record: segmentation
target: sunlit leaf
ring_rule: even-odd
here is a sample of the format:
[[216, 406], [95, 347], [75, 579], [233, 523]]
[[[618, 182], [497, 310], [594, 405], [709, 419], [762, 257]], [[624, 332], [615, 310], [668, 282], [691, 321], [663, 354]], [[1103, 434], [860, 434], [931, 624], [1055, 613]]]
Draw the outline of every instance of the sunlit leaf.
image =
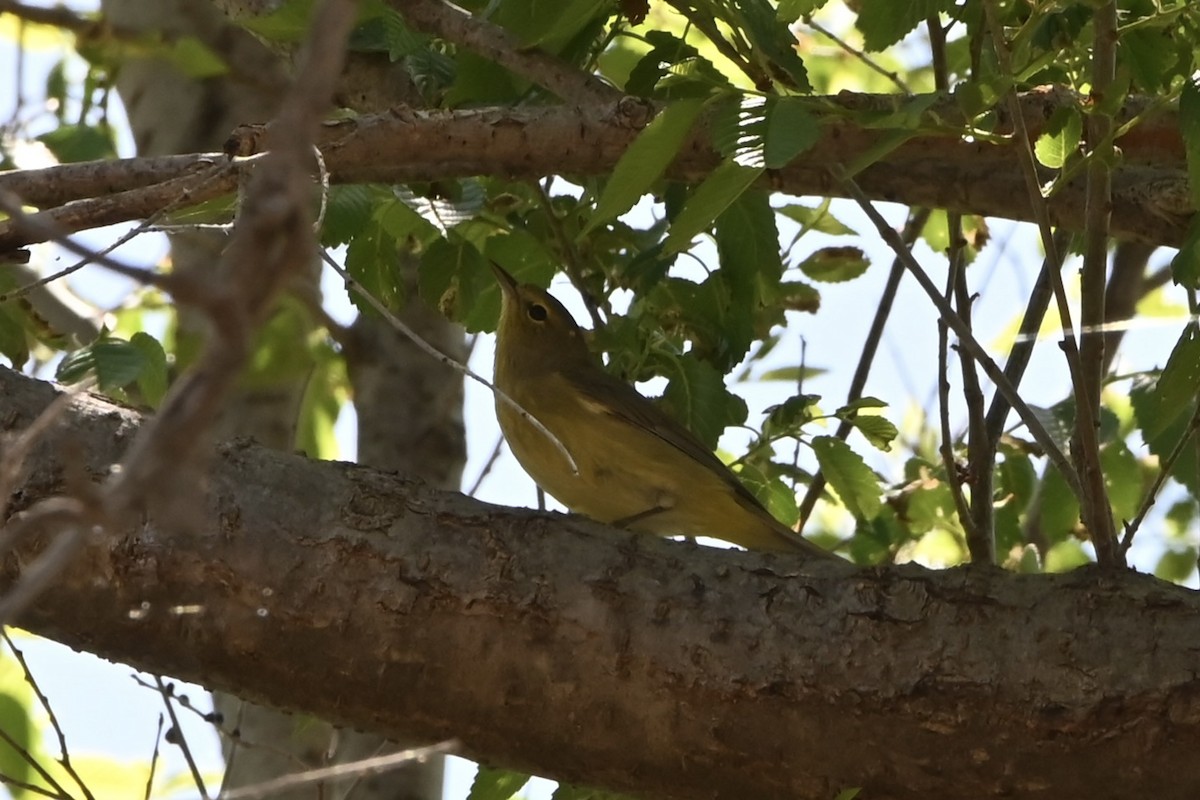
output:
[[827, 481], [831, 485], [847, 508], [855, 517], [868, 520], [874, 518], [881, 508], [881, 490], [875, 474], [866, 464], [860, 456], [841, 440], [827, 435], [813, 438], [811, 445]]
[[583, 228], [581, 236], [625, 212], [658, 180], [679, 151], [703, 105], [703, 100], [692, 98], [677, 101], [669, 105], [643, 130], [617, 162], [594, 211]]

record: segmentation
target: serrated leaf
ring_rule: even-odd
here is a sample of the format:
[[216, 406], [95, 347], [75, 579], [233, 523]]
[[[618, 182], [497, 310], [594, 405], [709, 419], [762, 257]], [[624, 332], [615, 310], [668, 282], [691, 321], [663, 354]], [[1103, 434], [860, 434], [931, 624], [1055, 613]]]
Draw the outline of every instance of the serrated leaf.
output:
[[98, 340], [67, 355], [59, 365], [55, 378], [67, 384], [77, 383], [93, 375], [101, 391], [108, 392], [125, 387], [135, 382], [143, 369], [145, 361], [141, 351], [125, 340], [108, 338]]
[[739, 479], [751, 492], [775, 519], [790, 527], [795, 526], [799, 519], [799, 511], [794, 490], [783, 481], [778, 473], [771, 468], [775, 466], [771, 462], [761, 463], [746, 463], [741, 466], [737, 473]]
[[813, 253], [800, 263], [799, 267], [804, 274], [816, 281], [827, 283], [842, 283], [858, 278], [866, 272], [870, 265], [863, 251], [856, 247], [845, 246], [821, 248]]
[[858, 519], [871, 520], [878, 514], [882, 506], [880, 486], [874, 473], [860, 456], [841, 440], [827, 435], [813, 438], [810, 443], [826, 480], [836, 492], [848, 511]]
[[864, 49], [871, 52], [880, 51], [898, 42], [927, 18], [952, 9], [954, 0], [861, 0], [856, 18], [856, 26], [863, 35]]
[[765, 166], [769, 169], [779, 169], [790, 163], [796, 156], [812, 147], [820, 137], [820, 127], [816, 119], [809, 111], [804, 100], [796, 97], [771, 98], [767, 108], [764, 154]]
[[1187, 410], [1200, 392], [1200, 333], [1194, 325], [1188, 325], [1175, 345], [1162, 372], [1154, 387], [1159, 410], [1152, 420], [1140, 420], [1147, 438], [1154, 438]]
[[508, 800], [520, 791], [531, 778], [527, 774], [480, 765], [468, 795], [468, 800]]
[[779, 0], [777, 12], [777, 20], [789, 24], [803, 17], [811, 14], [825, 5], [828, 0]]
[[820, 205], [814, 208], [797, 204], [789, 204], [775, 208], [776, 212], [799, 224], [803, 230], [812, 230], [833, 236], [850, 235], [856, 235], [856, 231], [837, 218], [830, 210], [831, 204], [830, 199], [825, 199]]
[[682, 146], [704, 104], [700, 98], [688, 98], [671, 103], [651, 121], [632, 143], [618, 161], [594, 210], [580, 233], [580, 237], [629, 210], [663, 174]]
[[384, 202], [386, 196], [384, 187], [365, 184], [331, 186], [321, 232], [321, 244], [332, 247], [344, 244], [364, 229], [371, 221], [374, 204]]
[[898, 430], [895, 425], [884, 417], [872, 415], [854, 415], [849, 420], [854, 427], [861, 432], [872, 445], [883, 452], [891, 452], [891, 443], [898, 437]]
[[1047, 122], [1041, 134], [1036, 140], [1034, 149], [1038, 162], [1051, 169], [1062, 169], [1071, 157], [1077, 155], [1082, 138], [1082, 117], [1076, 108], [1064, 107], [1055, 111]]
[[[375, 221], [351, 239], [347, 247], [344, 266], [347, 271], [363, 288], [370, 295], [390, 309], [399, 309], [404, 294], [403, 285], [397, 280], [398, 258], [398, 242]], [[349, 291], [350, 300], [361, 313], [377, 316], [378, 312], [356, 291]]]
[[677, 418], [708, 446], [715, 449], [717, 441], [726, 427], [744, 422], [748, 411], [745, 401], [729, 392], [720, 373], [709, 364], [685, 355], [672, 360], [667, 368], [669, 381], [662, 399]]
[[[1144, 378], [1136, 378], [1130, 391], [1130, 400], [1145, 443], [1150, 452], [1162, 461], [1168, 457], [1187, 433], [1189, 415], [1194, 406], [1189, 404], [1185, 414], [1176, 409], [1169, 412], [1174, 420], [1164, 427], [1158, 424], [1158, 419], [1168, 413], [1162, 407], [1161, 397], [1155, 384]], [[1200, 469], [1195, 458], [1182, 457], [1175, 461], [1170, 477], [1189, 489], [1193, 494], [1200, 493]], [[1158, 431], [1152, 434], [1151, 430]]]
[[166, 354], [160, 342], [145, 332], [137, 331], [130, 337], [130, 345], [140, 351], [143, 359], [142, 368], [137, 377], [137, 385], [144, 402], [152, 408], [158, 408], [168, 388], [169, 378]]
[[796, 50], [796, 39], [787, 26], [779, 24], [776, 18], [776, 11], [767, 0], [733, 0], [727, 7], [733, 14], [742, 35], [749, 39], [751, 54], [756, 60], [767, 63], [770, 78], [796, 91], [812, 91], [805, 65]]
[[762, 175], [762, 168], [746, 167], [732, 161], [725, 161], [716, 168], [695, 190], [673, 222], [664, 247], [665, 253], [675, 253], [687, 248], [695, 236], [706, 229], [744, 192]]

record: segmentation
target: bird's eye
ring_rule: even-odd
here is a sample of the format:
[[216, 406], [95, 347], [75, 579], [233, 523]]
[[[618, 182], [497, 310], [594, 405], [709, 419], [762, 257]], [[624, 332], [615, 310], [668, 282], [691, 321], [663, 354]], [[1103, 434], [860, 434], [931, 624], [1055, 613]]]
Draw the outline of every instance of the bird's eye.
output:
[[527, 312], [529, 317], [534, 320], [539, 322], [547, 320], [548, 314], [546, 307], [540, 304], [534, 303], [529, 306]]

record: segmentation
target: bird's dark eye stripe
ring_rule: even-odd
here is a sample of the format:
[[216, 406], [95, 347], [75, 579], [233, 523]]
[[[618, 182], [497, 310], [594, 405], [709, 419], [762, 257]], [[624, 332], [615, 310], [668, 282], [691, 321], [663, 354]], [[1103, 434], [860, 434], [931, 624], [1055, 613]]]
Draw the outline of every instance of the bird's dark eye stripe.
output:
[[543, 321], [547, 319], [548, 313], [545, 306], [536, 303], [530, 305], [527, 312], [530, 318], [536, 321]]

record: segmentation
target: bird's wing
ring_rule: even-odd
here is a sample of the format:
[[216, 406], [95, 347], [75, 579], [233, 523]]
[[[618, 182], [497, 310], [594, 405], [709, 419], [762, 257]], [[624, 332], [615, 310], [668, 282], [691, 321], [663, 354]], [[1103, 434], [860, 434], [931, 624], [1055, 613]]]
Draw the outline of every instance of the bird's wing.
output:
[[657, 437], [721, 476], [738, 497], [770, 519], [774, 519], [758, 500], [737, 478], [725, 463], [709, 448], [685, 427], [630, 385], [606, 373], [589, 370], [584, 378], [574, 375], [570, 375], [570, 383], [581, 390], [583, 402], [593, 404], [595, 410], [617, 417]]

